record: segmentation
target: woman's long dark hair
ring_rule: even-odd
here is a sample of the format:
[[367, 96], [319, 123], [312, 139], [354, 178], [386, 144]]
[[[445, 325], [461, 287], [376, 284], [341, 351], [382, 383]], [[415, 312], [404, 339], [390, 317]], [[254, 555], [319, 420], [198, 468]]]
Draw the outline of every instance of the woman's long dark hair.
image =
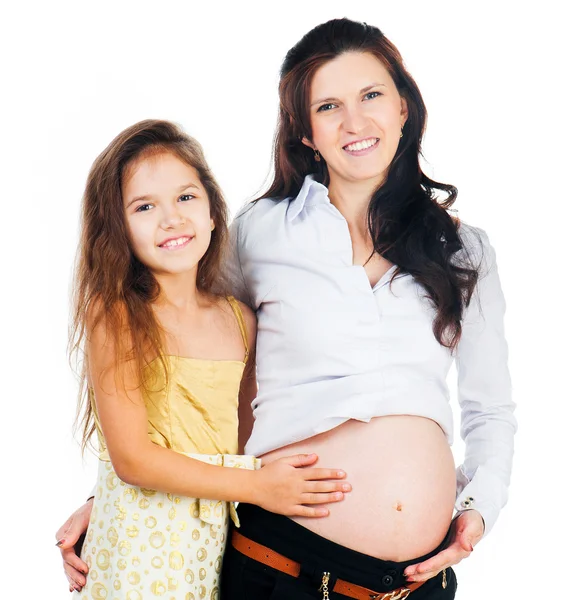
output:
[[[436, 310], [432, 331], [439, 343], [452, 349], [456, 347], [461, 335], [461, 320], [464, 308], [470, 301], [479, 273], [465, 253], [458, 253], [462, 246], [458, 233], [459, 221], [451, 217], [448, 211], [457, 197], [457, 190], [454, 186], [433, 181], [422, 172], [419, 161], [427, 114], [425, 105], [417, 85], [406, 69], [399, 51], [378, 28], [346, 19], [337, 19], [321, 24], [309, 32], [287, 53], [282, 67], [279, 87], [280, 107], [274, 154], [274, 179], [270, 187], [261, 198], [284, 198], [297, 196], [307, 174], [319, 172], [322, 183], [328, 186], [329, 176], [325, 161], [315, 162], [313, 151], [302, 143], [301, 138], [313, 139], [309, 111], [311, 83], [315, 73], [321, 66], [346, 52], [367, 52], [376, 57], [388, 70], [400, 94], [407, 102], [408, 118], [404, 126], [403, 135], [385, 180], [372, 196], [368, 211], [368, 226], [375, 251], [398, 266], [395, 275], [409, 273], [422, 285]], [[447, 197], [439, 198], [441, 192]]]

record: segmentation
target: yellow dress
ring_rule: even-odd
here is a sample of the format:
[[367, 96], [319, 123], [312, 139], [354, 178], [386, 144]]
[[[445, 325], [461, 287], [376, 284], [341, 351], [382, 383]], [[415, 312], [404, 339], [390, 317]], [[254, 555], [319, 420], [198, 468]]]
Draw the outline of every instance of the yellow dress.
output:
[[[219, 600], [219, 578], [228, 525], [228, 515], [238, 525], [235, 507], [219, 500], [189, 498], [128, 485], [119, 479], [111, 465], [100, 426], [97, 420], [97, 429], [100, 446], [98, 481], [89, 527], [81, 555], [89, 567], [86, 586], [80, 592], [73, 592], [73, 598], [84, 600], [142, 600], [159, 597], [169, 600]], [[145, 400], [148, 414], [148, 434], [154, 443], [208, 463], [229, 467], [250, 469], [259, 468], [259, 460], [253, 457], [236, 455], [238, 427], [238, 392], [248, 354], [247, 336], [242, 313], [236, 300], [230, 297], [229, 301], [238, 321], [246, 349], [245, 361], [196, 359], [172, 356], [166, 356], [170, 374], [168, 386], [160, 360], [154, 361], [148, 366]]]

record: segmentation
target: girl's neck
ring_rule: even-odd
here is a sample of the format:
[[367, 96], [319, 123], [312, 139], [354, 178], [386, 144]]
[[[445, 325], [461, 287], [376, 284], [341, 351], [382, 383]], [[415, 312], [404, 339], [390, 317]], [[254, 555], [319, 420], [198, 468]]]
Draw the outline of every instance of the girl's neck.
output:
[[198, 309], [203, 299], [203, 294], [197, 289], [197, 269], [179, 274], [171, 274], [155, 275], [161, 289], [161, 293], [155, 304], [159, 306], [172, 307], [179, 309]]

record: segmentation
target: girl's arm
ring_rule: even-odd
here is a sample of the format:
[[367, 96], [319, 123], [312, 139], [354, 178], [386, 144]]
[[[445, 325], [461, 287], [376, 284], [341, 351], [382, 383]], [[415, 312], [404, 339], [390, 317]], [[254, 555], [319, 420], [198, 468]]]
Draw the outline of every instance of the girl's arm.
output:
[[147, 434], [148, 427], [147, 412], [140, 390], [140, 379], [135, 361], [123, 361], [119, 370], [115, 369], [116, 360], [112, 338], [107, 335], [106, 326], [102, 322], [93, 329], [88, 344], [89, 374], [94, 391], [97, 411], [111, 461], [119, 478], [129, 484], [190, 497], [201, 497], [229, 501], [249, 502], [280, 514], [306, 516], [327, 516], [328, 509], [308, 506], [341, 500], [344, 482], [318, 480], [343, 479], [345, 473], [332, 469], [299, 468], [315, 463], [317, 457], [298, 455], [277, 461], [258, 471], [225, 468], [204, 463], [152, 443]]

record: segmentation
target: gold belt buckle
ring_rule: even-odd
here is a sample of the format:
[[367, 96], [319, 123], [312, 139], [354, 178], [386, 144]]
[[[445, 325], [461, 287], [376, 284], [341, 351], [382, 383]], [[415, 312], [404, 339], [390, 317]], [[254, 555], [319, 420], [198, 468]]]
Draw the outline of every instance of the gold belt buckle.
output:
[[403, 587], [403, 588], [389, 592], [381, 596], [377, 595], [373, 596], [371, 600], [403, 600], [407, 599], [411, 592], [408, 588]]

